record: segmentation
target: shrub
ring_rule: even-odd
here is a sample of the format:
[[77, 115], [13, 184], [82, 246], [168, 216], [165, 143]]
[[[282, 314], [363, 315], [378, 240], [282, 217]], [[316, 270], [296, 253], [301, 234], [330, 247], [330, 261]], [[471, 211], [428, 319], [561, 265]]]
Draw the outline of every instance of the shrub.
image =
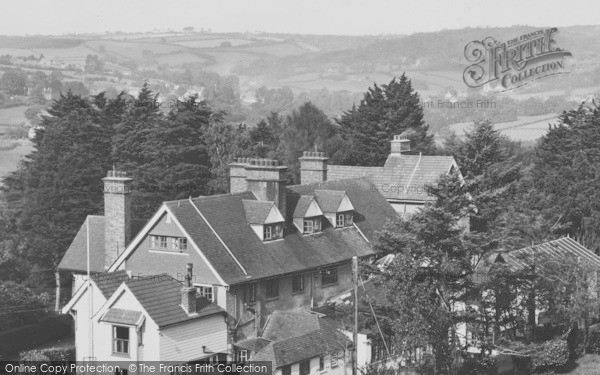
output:
[[549, 371], [563, 371], [569, 364], [570, 353], [567, 341], [558, 339], [554, 340], [548, 341], [540, 345], [533, 357], [533, 373], [541, 373]]
[[600, 324], [595, 324], [597, 325], [594, 325], [589, 328], [587, 348], [586, 349], [587, 353], [600, 354]]

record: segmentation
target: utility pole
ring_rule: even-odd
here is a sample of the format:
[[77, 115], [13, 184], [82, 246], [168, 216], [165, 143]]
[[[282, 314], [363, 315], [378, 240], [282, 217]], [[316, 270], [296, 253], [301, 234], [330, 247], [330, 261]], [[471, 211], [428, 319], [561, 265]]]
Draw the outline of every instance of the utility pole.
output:
[[358, 260], [355, 255], [352, 259], [353, 288], [354, 294], [354, 313], [353, 336], [353, 354], [352, 358], [353, 360], [352, 375], [358, 375], [357, 351], [358, 347], [358, 283]]

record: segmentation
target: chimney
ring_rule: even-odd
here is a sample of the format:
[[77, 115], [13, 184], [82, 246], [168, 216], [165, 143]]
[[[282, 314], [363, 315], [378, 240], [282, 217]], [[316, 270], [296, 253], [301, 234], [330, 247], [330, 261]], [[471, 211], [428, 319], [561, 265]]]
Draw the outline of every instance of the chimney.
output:
[[104, 268], [108, 269], [125, 249], [131, 238], [131, 184], [133, 180], [127, 176], [125, 172], [118, 171], [113, 168], [113, 170], [108, 171], [106, 177], [102, 179], [104, 183], [104, 207], [105, 229], [105, 247]]
[[312, 151], [305, 151], [302, 157], [299, 158], [300, 162], [301, 178], [301, 184], [308, 184], [327, 181], [327, 164], [328, 158], [326, 157], [324, 152]]
[[285, 218], [286, 213], [286, 186], [285, 173], [287, 170], [287, 166], [281, 166], [277, 160], [271, 159], [250, 159], [247, 165], [245, 166], [247, 190], [253, 192], [258, 200], [269, 201], [273, 201]]
[[193, 263], [187, 263], [187, 273], [185, 277], [185, 284], [180, 291], [181, 295], [181, 306], [189, 316], [190, 315], [197, 313], [196, 306], [196, 288], [192, 284], [192, 276]]
[[237, 158], [236, 161], [229, 164], [230, 186], [230, 194], [238, 193], [247, 191], [246, 174], [245, 168], [249, 163], [250, 158]]
[[403, 135], [394, 135], [392, 140], [391, 143], [391, 154], [401, 155], [402, 154], [410, 151], [410, 141], [407, 136]]

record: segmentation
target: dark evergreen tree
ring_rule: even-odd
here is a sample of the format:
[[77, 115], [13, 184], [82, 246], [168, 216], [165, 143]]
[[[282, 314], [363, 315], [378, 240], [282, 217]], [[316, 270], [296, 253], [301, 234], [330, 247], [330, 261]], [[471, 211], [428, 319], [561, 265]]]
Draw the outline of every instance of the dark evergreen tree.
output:
[[423, 120], [423, 110], [418, 93], [414, 92], [411, 81], [404, 74], [398, 79], [394, 78], [389, 84], [380, 86], [376, 84], [367, 91], [359, 105], [344, 113], [337, 122], [340, 126], [342, 135], [349, 143], [351, 152], [344, 152], [334, 156], [333, 161], [342, 164], [373, 166], [378, 166], [384, 163], [390, 151], [390, 141], [393, 136], [410, 131], [413, 152], [432, 152], [434, 147], [433, 136], [427, 134], [428, 127]]

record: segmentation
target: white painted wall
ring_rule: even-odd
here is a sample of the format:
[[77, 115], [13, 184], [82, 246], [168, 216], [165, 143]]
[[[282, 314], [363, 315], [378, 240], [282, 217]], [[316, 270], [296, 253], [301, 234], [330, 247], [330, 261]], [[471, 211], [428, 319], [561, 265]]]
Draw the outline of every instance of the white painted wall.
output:
[[[227, 352], [228, 347], [227, 342], [227, 328], [224, 315], [218, 314], [163, 328], [161, 332], [160, 343], [160, 360], [167, 361], [186, 361], [195, 360], [210, 356], [219, 353]], [[202, 346], [206, 346], [208, 353], [204, 353]]]

